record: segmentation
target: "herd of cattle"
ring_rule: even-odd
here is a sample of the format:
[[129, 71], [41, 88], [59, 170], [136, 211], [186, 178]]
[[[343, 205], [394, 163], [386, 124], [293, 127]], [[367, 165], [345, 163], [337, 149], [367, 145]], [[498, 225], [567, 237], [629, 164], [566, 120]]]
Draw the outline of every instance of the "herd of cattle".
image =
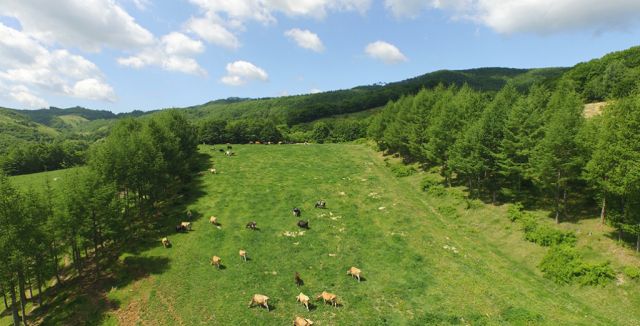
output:
[[[316, 296], [316, 300], [322, 300], [324, 304], [328, 303], [335, 307], [338, 307], [338, 299], [336, 294], [324, 291]], [[269, 310], [268, 296], [261, 294], [254, 294], [248, 306], [261, 306]], [[192, 227], [192, 223], [188, 221], [183, 221], [175, 227], [176, 232], [183, 233], [191, 231]], [[314, 321], [302, 317], [296, 316], [292, 325], [299, 326], [313, 325]], [[301, 292], [296, 297], [296, 302], [300, 302], [309, 312], [310, 298]], [[359, 281], [360, 283], [362, 271], [356, 267], [351, 267], [346, 273]], [[214, 255], [211, 259], [210, 264], [220, 270], [222, 263], [222, 259], [218, 256]], [[304, 283], [298, 272], [295, 271], [294, 280], [297, 287], [301, 287]], [[309, 229], [309, 221], [300, 219], [296, 225], [301, 228]], [[246, 229], [255, 230], [259, 230], [256, 221], [251, 221], [246, 224]], [[323, 200], [318, 200], [313, 207], [322, 209], [326, 208], [326, 202]], [[221, 227], [217, 217], [211, 216], [208, 222], [217, 227]], [[239, 253], [240, 258], [245, 262], [247, 261], [247, 251], [240, 248]], [[161, 239], [162, 245], [166, 248], [171, 247], [171, 243], [167, 237]], [[299, 218], [301, 215], [301, 210], [296, 206], [292, 211], [293, 215]], [[231, 146], [227, 146], [227, 151], [221, 150], [228, 156], [235, 155], [231, 151]], [[190, 210], [186, 212], [188, 219], [191, 220], [192, 214]], [[214, 167], [208, 170], [213, 174], [218, 173]]]

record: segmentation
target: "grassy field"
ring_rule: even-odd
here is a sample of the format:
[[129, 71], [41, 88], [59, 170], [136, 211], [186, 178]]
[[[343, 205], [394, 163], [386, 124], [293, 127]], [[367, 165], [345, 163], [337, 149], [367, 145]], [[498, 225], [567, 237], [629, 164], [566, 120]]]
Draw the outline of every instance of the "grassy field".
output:
[[[604, 287], [559, 286], [542, 276], [537, 266], [547, 249], [525, 241], [520, 230], [506, 218], [506, 208], [481, 204], [467, 205], [461, 191], [455, 188], [440, 196], [431, 196], [419, 191], [420, 173], [404, 178], [395, 177], [380, 154], [363, 145], [245, 145], [233, 147], [238, 156], [227, 157], [208, 147], [202, 149], [220, 173], [202, 175], [184, 204], [195, 214], [193, 231], [182, 235], [166, 229], [174, 247], [165, 250], [158, 239], [150, 249], [121, 256], [122, 264], [129, 267], [128, 279], [108, 290], [106, 308], [90, 318], [90, 323], [112, 325], [286, 325], [297, 315], [311, 319], [318, 325], [425, 325], [429, 324], [492, 325], [640, 325], [640, 288], [637, 282], [628, 280], [619, 285], [612, 283]], [[593, 249], [590, 258], [611, 259], [614, 267], [639, 263], [637, 256], [629, 251], [622, 256], [601, 252], [614, 242], [601, 232], [587, 237], [586, 231], [578, 234], [580, 246]], [[335, 308], [316, 300], [310, 313], [294, 299], [300, 291], [311, 297], [325, 290], [337, 294], [340, 306]], [[290, 210], [295, 206], [302, 208], [302, 219], [310, 221], [310, 230], [292, 238], [284, 233], [299, 231]], [[270, 296], [271, 311], [246, 306], [254, 292]], [[345, 274], [350, 266], [359, 266], [365, 279], [360, 283]], [[222, 257], [223, 268], [219, 270], [209, 264], [212, 254]], [[22, 183], [37, 184], [37, 175], [13, 178]], [[316, 209], [312, 206], [318, 198], [327, 200], [327, 210]], [[246, 230], [244, 226], [250, 220], [257, 220], [259, 231]], [[306, 284], [297, 289], [293, 277], [297, 270]], [[215, 228], [207, 220], [212, 214], [218, 217], [222, 227]], [[238, 249], [246, 249], [250, 260], [244, 263], [238, 256]], [[99, 303], [87, 299], [76, 310]], [[184, 211], [174, 215], [176, 223], [186, 218]], [[578, 228], [583, 226], [562, 224], [563, 228]], [[64, 316], [57, 316], [50, 323], [60, 322]]]

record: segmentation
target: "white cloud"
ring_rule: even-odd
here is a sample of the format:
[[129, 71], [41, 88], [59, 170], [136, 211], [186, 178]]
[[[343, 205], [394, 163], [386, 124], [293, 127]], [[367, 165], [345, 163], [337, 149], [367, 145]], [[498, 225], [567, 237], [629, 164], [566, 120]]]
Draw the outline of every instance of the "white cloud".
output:
[[233, 86], [240, 86], [245, 84], [250, 81], [255, 80], [265, 81], [268, 80], [268, 75], [263, 69], [258, 67], [251, 63], [246, 61], [237, 61], [227, 64], [226, 67], [227, 75], [221, 78], [221, 82], [228, 85]]
[[226, 48], [235, 49], [239, 47], [240, 43], [236, 36], [225, 27], [220, 19], [209, 14], [204, 17], [198, 18], [191, 18], [186, 24], [186, 29], [190, 32], [194, 33], [204, 40], [210, 43], [225, 47]]
[[45, 108], [49, 106], [47, 102], [43, 99], [31, 93], [28, 88], [22, 85], [14, 87], [10, 90], [9, 95], [12, 99], [19, 103], [28, 107], [28, 108], [35, 109]]
[[195, 40], [179, 32], [173, 32], [163, 36], [159, 42], [153, 46], [147, 48], [132, 56], [116, 59], [120, 65], [138, 69], [148, 66], [158, 66], [165, 70], [197, 75], [206, 75], [206, 72], [192, 56], [202, 53], [204, 50], [204, 46], [201, 41]]
[[104, 82], [94, 78], [89, 78], [87, 79], [81, 80], [75, 83], [73, 87], [66, 90], [69, 95], [80, 98], [94, 100], [104, 100], [114, 102], [116, 99], [115, 93], [112, 87]]
[[324, 46], [318, 35], [308, 30], [303, 30], [296, 28], [288, 30], [283, 34], [293, 40], [301, 47], [307, 49], [317, 52], [321, 52], [324, 50]]
[[143, 11], [147, 9], [150, 4], [150, 0], [131, 0], [138, 10], [142, 10]]
[[[87, 99], [112, 101], [115, 97], [113, 90], [104, 80], [102, 72], [94, 63], [79, 55], [73, 54], [67, 50], [59, 49], [50, 51], [35, 38], [22, 32], [4, 25], [0, 22], [0, 83], [6, 85], [7, 92], [12, 99], [29, 106], [40, 106], [45, 102], [38, 93], [51, 93]], [[102, 89], [93, 93], [88, 88], [75, 89], [80, 81], [91, 79], [102, 85]], [[105, 92], [108, 88], [111, 92]]]
[[500, 34], [525, 33], [548, 34], [574, 30], [587, 29], [598, 32], [610, 30], [623, 30], [628, 28], [632, 25], [640, 23], [640, 1], [632, 0], [484, 0], [385, 0], [385, 7], [397, 17], [415, 18], [423, 10], [430, 7], [444, 10], [450, 12], [454, 20], [468, 20], [488, 27]]
[[394, 64], [406, 61], [408, 60], [404, 54], [395, 46], [389, 43], [382, 41], [377, 41], [367, 45], [365, 48], [365, 53], [372, 58], [383, 61], [388, 64]]
[[103, 46], [124, 49], [136, 48], [151, 44], [154, 36], [147, 30], [141, 26], [120, 6], [113, 0], [59, 0], [53, 1], [31, 0], [2, 0], [2, 8], [3, 15], [15, 17], [20, 23], [24, 32], [42, 42], [57, 43], [67, 46], [73, 46], [89, 51], [99, 51]]
[[430, 5], [434, 5], [438, 1], [412, 0], [385, 0], [384, 3], [386, 9], [392, 12], [393, 15], [397, 17], [401, 17], [416, 18], [420, 13], [423, 10], [430, 7]]
[[245, 30], [245, 22], [254, 21], [267, 25], [276, 22], [275, 13], [282, 13], [291, 17], [310, 17], [318, 19], [323, 19], [331, 11], [335, 12], [354, 11], [364, 14], [370, 7], [372, 0], [241, 0], [189, 0], [201, 9], [202, 15], [198, 17], [192, 17], [186, 24], [187, 30], [197, 35], [208, 42], [232, 49], [239, 47], [240, 43], [237, 38], [237, 32]]

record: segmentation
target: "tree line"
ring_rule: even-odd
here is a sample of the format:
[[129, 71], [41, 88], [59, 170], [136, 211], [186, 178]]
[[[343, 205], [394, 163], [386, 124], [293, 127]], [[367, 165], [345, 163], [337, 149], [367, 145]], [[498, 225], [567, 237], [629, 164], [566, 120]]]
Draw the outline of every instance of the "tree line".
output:
[[556, 222], [568, 218], [571, 205], [599, 205], [603, 222], [608, 222], [617, 228], [621, 239], [625, 232], [636, 235], [638, 249], [640, 249], [640, 138], [637, 131], [640, 126], [640, 94], [636, 90], [626, 97], [610, 99], [601, 116], [586, 119], [583, 114], [583, 103], [573, 81], [565, 78], [552, 89], [536, 84], [523, 94], [517, 91], [513, 84], [508, 84], [494, 95], [476, 91], [468, 86], [425, 89], [413, 96], [405, 96], [386, 105], [382, 112], [374, 117], [368, 129], [369, 136], [375, 140], [381, 150], [400, 155], [407, 161], [419, 162], [428, 167], [438, 167], [448, 184], [465, 184], [473, 197], [483, 197], [490, 201], [524, 201], [533, 199], [552, 209]]
[[111, 262], [133, 243], [157, 232], [161, 222], [162, 210], [173, 202], [186, 188], [196, 168], [197, 139], [194, 126], [182, 115], [174, 111], [167, 111], [150, 119], [144, 120], [125, 119], [118, 122], [107, 137], [90, 147], [86, 167], [76, 169], [64, 176], [55, 189], [49, 181], [38, 191], [32, 189], [25, 191], [18, 190], [5, 175], [0, 175], [0, 254], [3, 262], [0, 266], [0, 286], [5, 306], [12, 313], [14, 325], [26, 324], [27, 290], [40, 306], [47, 286], [65, 282], [61, 271], [65, 257], [70, 258], [72, 268], [78, 276], [97, 279], [106, 271]]

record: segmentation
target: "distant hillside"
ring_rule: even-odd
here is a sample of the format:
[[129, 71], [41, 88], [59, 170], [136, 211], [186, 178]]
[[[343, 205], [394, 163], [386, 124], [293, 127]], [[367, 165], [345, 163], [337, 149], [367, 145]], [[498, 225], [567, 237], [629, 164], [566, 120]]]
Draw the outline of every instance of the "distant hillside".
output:
[[197, 118], [210, 117], [222, 119], [255, 118], [261, 119], [265, 118], [290, 125], [304, 123], [331, 116], [362, 111], [385, 105], [389, 101], [396, 100], [405, 94], [414, 94], [422, 88], [431, 88], [441, 84], [446, 86], [467, 84], [475, 89], [485, 91], [496, 91], [503, 87], [508, 81], [513, 81], [520, 89], [524, 90], [534, 83], [554, 84], [569, 68], [522, 69], [502, 68], [480, 68], [476, 69], [454, 71], [450, 70], [441, 70], [398, 82], [380, 85], [359, 86], [351, 89], [331, 91], [315, 94], [249, 100], [245, 99], [231, 99], [211, 102], [201, 105], [187, 108], [190, 116]]
[[4, 153], [6, 148], [10, 145], [15, 145], [23, 142], [36, 141], [44, 141], [53, 139], [61, 133], [55, 129], [33, 121], [28, 117], [18, 113], [14, 110], [4, 108], [0, 108], [0, 154]]
[[14, 110], [17, 112], [29, 117], [34, 121], [46, 125], [51, 126], [59, 121], [57, 118], [65, 116], [74, 116], [83, 118], [88, 121], [102, 119], [113, 119], [117, 117], [117, 115], [109, 111], [103, 110], [93, 110], [81, 107], [75, 107], [63, 109], [61, 108], [52, 107], [48, 109], [30, 110]]

